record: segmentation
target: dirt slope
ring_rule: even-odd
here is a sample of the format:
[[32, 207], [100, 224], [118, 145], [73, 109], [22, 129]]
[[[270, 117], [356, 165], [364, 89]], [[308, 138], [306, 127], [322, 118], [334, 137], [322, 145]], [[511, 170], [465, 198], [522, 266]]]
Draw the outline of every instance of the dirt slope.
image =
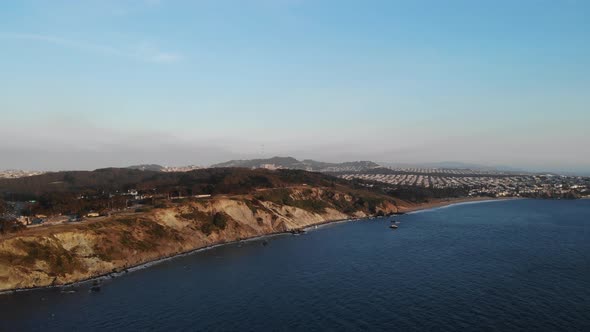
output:
[[388, 197], [362, 192], [340, 192], [333, 189], [307, 187], [259, 191], [251, 195], [233, 196], [220, 196], [206, 201], [189, 201], [142, 213], [130, 213], [118, 215], [101, 220], [32, 229], [13, 235], [0, 238], [0, 291], [14, 289], [66, 284], [106, 274], [151, 261], [208, 246], [252, 237], [298, 229], [317, 224], [354, 217], [362, 217], [374, 214], [386, 214], [406, 210], [407, 206]]

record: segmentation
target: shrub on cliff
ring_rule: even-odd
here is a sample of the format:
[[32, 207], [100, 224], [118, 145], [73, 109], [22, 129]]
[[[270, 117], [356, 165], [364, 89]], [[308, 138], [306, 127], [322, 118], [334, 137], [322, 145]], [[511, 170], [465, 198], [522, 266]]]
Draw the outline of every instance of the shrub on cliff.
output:
[[218, 228], [223, 230], [226, 226], [228, 221], [228, 217], [225, 213], [219, 212], [218, 212], [213, 216], [213, 220], [212, 222], [214, 226]]
[[307, 199], [303, 200], [293, 200], [290, 205], [296, 207], [315, 213], [325, 213], [326, 209], [326, 208], [330, 206], [325, 202], [321, 200], [317, 199]]
[[[264, 201], [269, 201], [279, 205], [286, 205], [304, 209], [304, 210], [316, 213], [324, 213], [327, 207], [331, 206], [323, 200], [319, 199], [312, 198], [306, 199], [293, 199], [291, 196], [291, 191], [288, 189], [281, 188], [277, 189], [267, 190], [263, 192], [257, 194], [256, 199]], [[311, 194], [311, 189], [303, 192], [306, 197], [309, 197]]]
[[79, 270], [82, 270], [82, 266], [78, 259], [69, 251], [57, 244], [49, 241], [30, 241], [20, 240], [18, 247], [24, 251], [27, 255], [14, 257], [14, 264], [22, 264], [28, 266], [34, 267], [37, 261], [41, 261], [46, 262], [49, 269], [49, 274], [54, 276], [63, 275]]
[[20, 231], [26, 229], [26, 227], [17, 221], [16, 220], [12, 220], [4, 219], [0, 218], [0, 234], [11, 233]]
[[227, 224], [231, 218], [226, 214], [222, 212], [218, 212], [207, 217], [209, 218], [199, 220], [201, 223], [200, 229], [204, 234], [208, 235], [216, 231], [224, 230], [226, 228]]

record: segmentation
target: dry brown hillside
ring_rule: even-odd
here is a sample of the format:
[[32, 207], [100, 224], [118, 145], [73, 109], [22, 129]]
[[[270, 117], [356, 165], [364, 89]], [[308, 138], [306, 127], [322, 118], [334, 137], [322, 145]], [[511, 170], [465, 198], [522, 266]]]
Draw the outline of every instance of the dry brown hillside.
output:
[[123, 213], [98, 220], [29, 229], [25, 231], [0, 237], [0, 290], [66, 284], [118, 271], [147, 262], [212, 245], [269, 234], [293, 230], [330, 221], [370, 215], [394, 213], [407, 207], [387, 196], [360, 190], [344, 191], [328, 187], [313, 187], [301, 186], [292, 188], [260, 189], [245, 195], [219, 195], [207, 200], [191, 200], [180, 203], [170, 203], [166, 206], [141, 213]]

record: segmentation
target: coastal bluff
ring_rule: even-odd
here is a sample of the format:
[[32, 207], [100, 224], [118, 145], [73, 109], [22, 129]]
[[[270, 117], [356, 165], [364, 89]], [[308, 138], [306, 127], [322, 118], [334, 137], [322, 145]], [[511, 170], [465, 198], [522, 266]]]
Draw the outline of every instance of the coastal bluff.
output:
[[332, 221], [402, 212], [412, 204], [388, 196], [361, 190], [349, 191], [330, 188], [301, 186], [289, 188], [275, 188], [260, 190], [244, 195], [220, 195], [204, 200], [185, 200], [139, 212], [125, 212], [82, 222], [34, 228], [0, 237], [0, 291], [64, 285], [122, 271], [138, 265], [215, 245], [261, 236], [298, 230], [307, 227]]

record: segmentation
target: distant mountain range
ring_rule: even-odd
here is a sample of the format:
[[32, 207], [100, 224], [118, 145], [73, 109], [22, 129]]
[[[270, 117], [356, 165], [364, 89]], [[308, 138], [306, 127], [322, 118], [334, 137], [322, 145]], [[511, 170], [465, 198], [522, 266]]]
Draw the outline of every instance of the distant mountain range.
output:
[[380, 167], [380, 165], [371, 161], [360, 161], [337, 163], [332, 163], [316, 161], [308, 159], [302, 160], [298, 160], [292, 157], [271, 157], [273, 158], [262, 159], [240, 160], [233, 160], [226, 162], [212, 165], [211, 167], [216, 168], [232, 167], [253, 168], [282, 169], [297, 169], [310, 171], [323, 172], [356, 171]]
[[[204, 168], [223, 168], [234, 167], [256, 169], [256, 168], [277, 169], [294, 169], [318, 172], [336, 173], [343, 172], [362, 172], [368, 170], [374, 170], [378, 168], [427, 168], [450, 169], [463, 169], [521, 174], [550, 174], [576, 176], [590, 176], [590, 172], [586, 171], [562, 171], [525, 170], [518, 168], [507, 166], [493, 166], [469, 163], [449, 161], [421, 163], [403, 163], [387, 162], [357, 161], [337, 163], [324, 162], [308, 159], [301, 160], [291, 157], [281, 157], [277, 156], [270, 158], [239, 160], [232, 160], [216, 164], [206, 167], [193, 165], [173, 167], [156, 164], [139, 164], [126, 167], [127, 169], [156, 172], [186, 172]], [[18, 178], [32, 176], [42, 174], [48, 172], [42, 171], [8, 170], [0, 170], [0, 179], [5, 178]]]
[[[234, 167], [256, 169], [256, 168], [277, 169], [295, 169], [320, 172], [356, 172], [383, 167], [400, 168], [427, 168], [450, 169], [463, 169], [493, 171], [516, 173], [528, 173], [521, 169], [505, 166], [487, 166], [478, 164], [448, 161], [442, 162], [420, 163], [400, 163], [382, 162], [378, 163], [370, 161], [359, 161], [336, 163], [324, 162], [308, 159], [301, 160], [291, 157], [282, 157], [276, 156], [271, 158], [236, 160], [232, 160], [216, 164], [209, 166], [212, 168], [223, 168]], [[132, 169], [145, 171], [168, 172], [183, 172], [201, 168], [197, 166], [175, 167], [168, 167], [155, 164], [143, 164], [126, 167]]]

